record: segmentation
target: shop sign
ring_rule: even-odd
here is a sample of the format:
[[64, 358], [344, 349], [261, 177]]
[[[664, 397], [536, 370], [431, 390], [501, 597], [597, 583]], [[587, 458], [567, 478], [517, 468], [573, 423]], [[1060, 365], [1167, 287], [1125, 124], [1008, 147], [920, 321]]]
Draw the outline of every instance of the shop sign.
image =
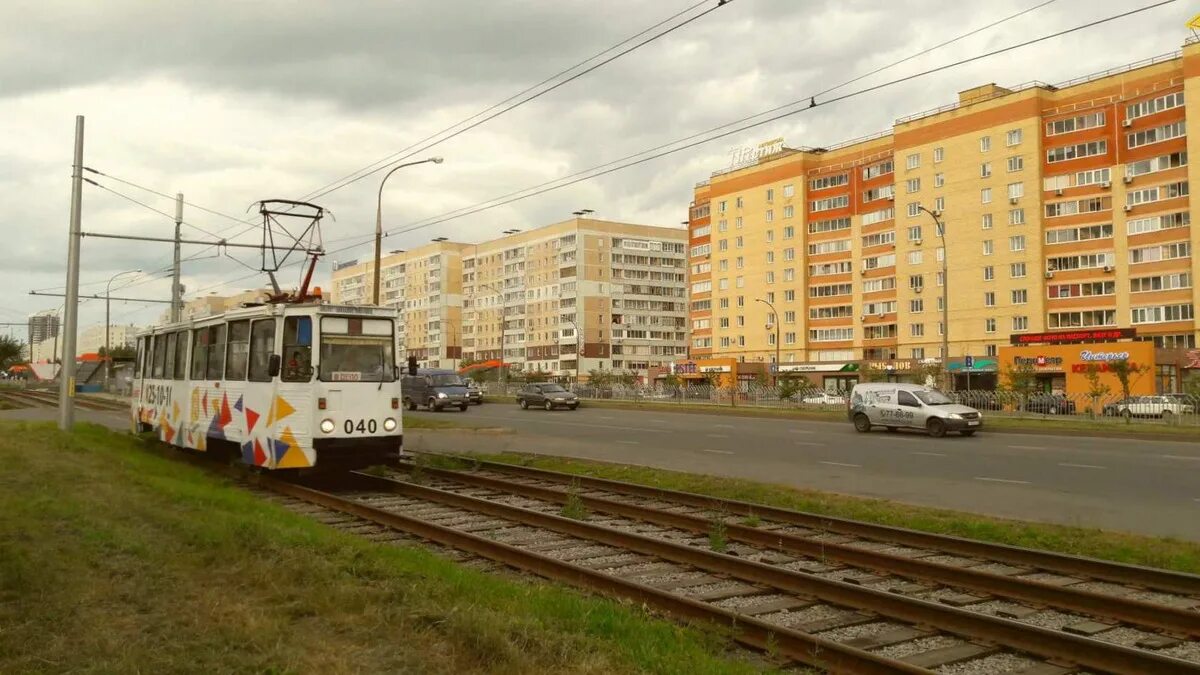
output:
[[867, 367], [879, 370], [894, 371], [911, 371], [917, 368], [919, 364], [910, 360], [904, 360], [900, 361], [872, 361], [867, 363]]
[[1126, 351], [1122, 352], [1095, 352], [1088, 350], [1084, 350], [1080, 352], [1080, 359], [1083, 361], [1095, 362], [1093, 361], [1109, 361], [1128, 360], [1130, 357], [1130, 353]]
[[781, 152], [784, 148], [784, 139], [780, 137], [760, 143], [756, 146], [733, 147], [729, 150], [731, 161], [729, 169], [733, 170], [757, 163], [760, 159]]
[[1041, 355], [1034, 357], [1029, 357], [1015, 356], [1013, 360], [1014, 364], [1018, 366], [1030, 366], [1039, 368], [1056, 367], [1061, 367], [1064, 361], [1062, 357], [1053, 356], [1049, 357]]
[[1111, 329], [1093, 329], [1074, 331], [1066, 331], [1043, 333], [1026, 333], [1010, 335], [1010, 342], [1014, 345], [1039, 344], [1065, 344], [1095, 341], [1109, 341], [1123, 339], [1130, 339], [1136, 337], [1136, 328], [1113, 328]]
[[[1071, 369], [1072, 373], [1087, 373], [1090, 369], [1094, 369], [1100, 372], [1112, 372], [1112, 363], [1123, 359], [1115, 359], [1110, 361], [1093, 362], [1089, 363], [1078, 363], [1072, 364]], [[1131, 372], [1135, 372], [1141, 368], [1136, 363], [1130, 362], [1129, 367]]]
[[838, 363], [829, 364], [827, 363], [813, 363], [809, 364], [792, 364], [782, 365], [777, 368], [773, 365], [772, 372], [791, 373], [822, 372], [836, 372], [844, 370], [850, 364]]
[[700, 373], [726, 373], [731, 372], [731, 367], [727, 365], [720, 365], [716, 366], [702, 366], [698, 369]]
[[684, 363], [673, 363], [671, 367], [674, 374], [695, 374], [697, 371], [697, 365], [693, 362], [688, 362]]

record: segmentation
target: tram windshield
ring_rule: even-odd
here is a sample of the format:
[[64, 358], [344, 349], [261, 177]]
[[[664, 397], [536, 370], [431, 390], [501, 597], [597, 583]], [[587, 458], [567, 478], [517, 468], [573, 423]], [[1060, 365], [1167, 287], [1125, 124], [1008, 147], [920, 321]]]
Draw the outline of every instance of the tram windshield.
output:
[[394, 382], [394, 368], [393, 345], [390, 337], [356, 336], [325, 336], [322, 340], [320, 351], [320, 377], [322, 381], [365, 382]]

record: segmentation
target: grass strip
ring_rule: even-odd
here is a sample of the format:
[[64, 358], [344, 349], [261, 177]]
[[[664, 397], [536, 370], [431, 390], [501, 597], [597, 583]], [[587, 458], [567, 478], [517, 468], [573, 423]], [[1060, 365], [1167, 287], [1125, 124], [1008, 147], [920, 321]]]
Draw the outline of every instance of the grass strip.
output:
[[1153, 537], [1098, 529], [1012, 520], [947, 510], [796, 488], [742, 479], [680, 472], [646, 467], [519, 453], [506, 452], [491, 454], [472, 453], [466, 457], [520, 465], [578, 475], [584, 475], [767, 505], [795, 510], [972, 539], [1200, 574], [1200, 543], [1169, 537]]
[[714, 630], [694, 630], [650, 616], [637, 608], [585, 596], [553, 584], [502, 578], [474, 571], [419, 548], [376, 544], [291, 512], [208, 473], [145, 450], [137, 439], [92, 425], [81, 425], [69, 436], [44, 423], [0, 422], [0, 672], [195, 672], [326, 673], [395, 672], [446, 673], [612, 672], [757, 673], [762, 666], [728, 654], [728, 640]]

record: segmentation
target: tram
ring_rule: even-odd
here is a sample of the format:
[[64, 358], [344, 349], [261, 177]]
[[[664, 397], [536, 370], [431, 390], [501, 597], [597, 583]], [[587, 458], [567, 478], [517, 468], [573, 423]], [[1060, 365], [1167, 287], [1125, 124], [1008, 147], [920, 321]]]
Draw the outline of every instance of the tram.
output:
[[365, 466], [398, 457], [402, 446], [399, 370], [396, 361], [396, 309], [380, 307], [322, 305], [318, 296], [312, 301], [252, 304], [218, 315], [154, 327], [138, 336], [131, 413], [135, 432], [154, 431], [163, 442], [194, 451], [237, 454], [245, 464], [272, 470]]

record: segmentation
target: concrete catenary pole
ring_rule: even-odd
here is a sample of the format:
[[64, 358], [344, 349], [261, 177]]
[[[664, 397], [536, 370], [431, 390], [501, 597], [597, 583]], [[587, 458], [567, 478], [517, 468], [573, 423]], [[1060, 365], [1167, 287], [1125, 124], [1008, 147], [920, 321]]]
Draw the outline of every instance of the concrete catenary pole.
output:
[[177, 193], [176, 198], [175, 223], [175, 235], [173, 265], [172, 288], [170, 318], [172, 323], [180, 321], [182, 308], [181, 265], [181, 230], [183, 207], [183, 193]]
[[63, 330], [63, 353], [60, 374], [59, 413], [59, 428], [64, 431], [72, 431], [74, 421], [75, 361], [78, 315], [78, 297], [80, 258], [82, 194], [82, 174], [85, 124], [83, 115], [76, 115], [70, 211], [70, 227], [68, 241], [68, 251]]

